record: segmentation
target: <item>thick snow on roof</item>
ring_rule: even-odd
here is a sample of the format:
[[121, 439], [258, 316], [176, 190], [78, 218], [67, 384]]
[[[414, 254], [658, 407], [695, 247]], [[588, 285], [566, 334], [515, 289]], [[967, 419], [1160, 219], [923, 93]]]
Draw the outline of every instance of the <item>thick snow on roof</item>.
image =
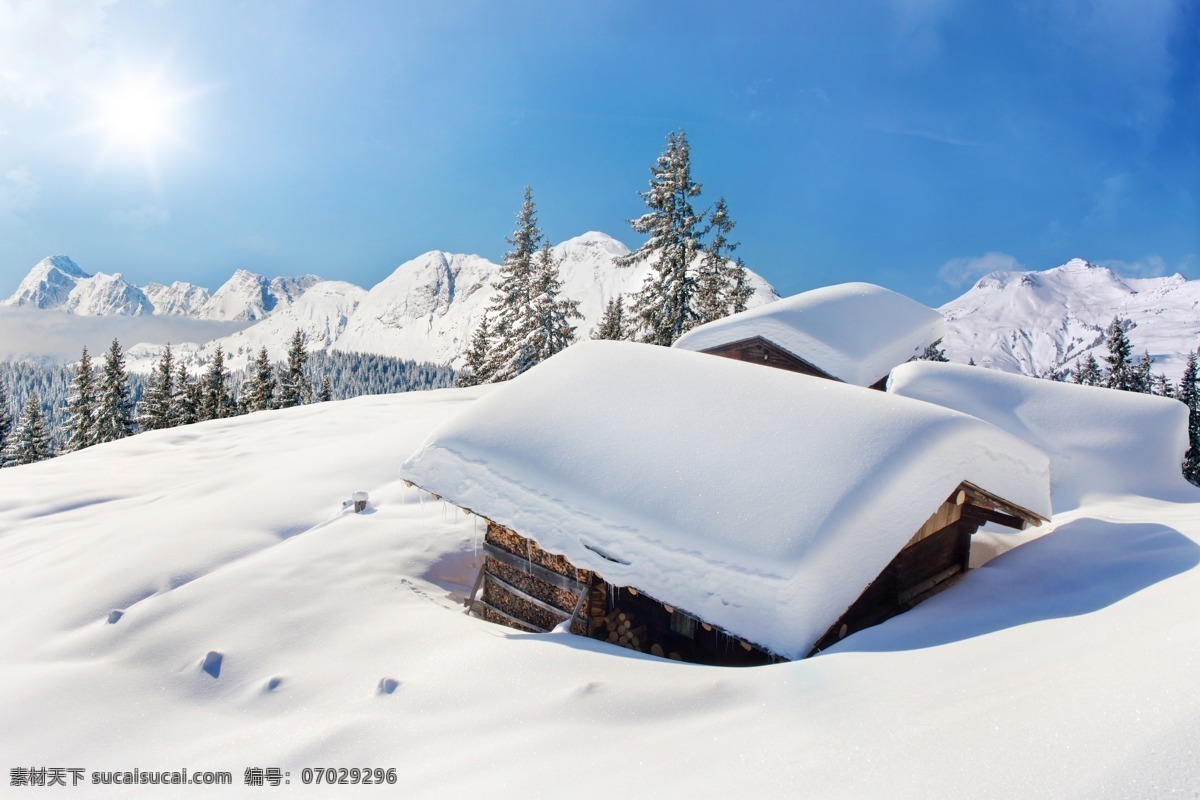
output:
[[925, 347], [943, 337], [943, 319], [940, 313], [893, 291], [867, 283], [848, 283], [812, 290], [697, 327], [680, 338], [674, 346], [681, 349], [704, 350], [760, 336], [842, 381], [863, 386], [870, 386], [886, 376], [892, 368], [921, 353]]
[[888, 392], [964, 412], [987, 421], [1033, 444], [1049, 456], [1054, 504], [1058, 512], [1077, 506], [1089, 495], [1128, 494], [1195, 498], [1195, 491], [1181, 476], [1181, 464], [1187, 448], [1188, 412], [1183, 404], [1167, 398], [1013, 375], [979, 367], [933, 362], [915, 362], [896, 369], [889, 380]]
[[401, 477], [536, 540], [542, 546], [618, 585], [630, 585], [787, 657], [802, 658], [962, 480], [968, 480], [1023, 507], [1049, 517], [1048, 466], [1043, 453], [991, 425], [939, 407], [831, 381], [689, 352], [623, 342], [582, 342], [497, 389], [439, 427], [401, 467]]

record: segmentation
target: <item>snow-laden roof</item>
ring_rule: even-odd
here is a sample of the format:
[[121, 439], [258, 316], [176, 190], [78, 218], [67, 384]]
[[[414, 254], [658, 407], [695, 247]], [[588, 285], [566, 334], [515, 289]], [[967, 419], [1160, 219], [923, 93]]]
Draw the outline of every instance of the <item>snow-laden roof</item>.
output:
[[985, 368], [935, 362], [915, 362], [896, 369], [889, 379], [888, 392], [958, 410], [989, 422], [1033, 444], [1049, 456], [1054, 504], [1059, 511], [1079, 505], [1088, 495], [1121, 494], [1172, 496], [1187, 492], [1193, 500], [1196, 494], [1181, 477], [1181, 464], [1187, 448], [1188, 409], [1179, 401], [1147, 395], [1013, 375]]
[[699, 326], [682, 336], [673, 346], [684, 349], [705, 350], [757, 337], [761, 337], [840, 380], [862, 386], [870, 386], [886, 376], [892, 368], [920, 354], [928, 345], [943, 337], [943, 318], [938, 312], [893, 291], [867, 283], [847, 283], [812, 290]]
[[1050, 516], [1047, 457], [1028, 444], [980, 420], [931, 405], [831, 381], [685, 351], [631, 343], [587, 341], [574, 346], [488, 394], [438, 428], [401, 467], [402, 478], [529, 537], [617, 585], [632, 586], [787, 657], [802, 657], [964, 479], [1036, 513]]

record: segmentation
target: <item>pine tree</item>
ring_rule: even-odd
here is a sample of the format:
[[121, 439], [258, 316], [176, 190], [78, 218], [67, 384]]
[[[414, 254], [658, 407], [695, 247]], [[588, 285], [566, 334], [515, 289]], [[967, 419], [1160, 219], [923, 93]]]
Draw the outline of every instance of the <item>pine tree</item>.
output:
[[73, 393], [68, 401], [66, 427], [67, 434], [65, 450], [69, 452], [77, 451], [96, 443], [95, 419], [97, 411], [96, 387], [91, 358], [85, 345], [82, 351], [80, 362], [77, 369]]
[[124, 438], [134, 433], [134, 428], [128, 378], [125, 371], [124, 358], [119, 341], [114, 339], [106, 355], [101, 374], [95, 419], [95, 439], [97, 443], [109, 442]]
[[1135, 363], [1132, 371], [1133, 381], [1132, 391], [1143, 393], [1152, 393], [1154, 383], [1152, 371], [1153, 359], [1148, 353], [1144, 351], [1143, 356]]
[[696, 324], [703, 324], [729, 315], [744, 310], [752, 292], [746, 280], [746, 270], [740, 259], [732, 260], [732, 253], [740, 244], [726, 239], [736, 225], [729, 216], [725, 198], [718, 198], [710, 215], [706, 232], [712, 236], [704, 250], [697, 273], [695, 306]]
[[140, 405], [138, 421], [141, 430], [153, 430], [169, 428], [177, 424], [173, 414], [173, 403], [175, 396], [175, 364], [170, 344], [168, 343], [152, 374]]
[[939, 339], [928, 345], [921, 354], [916, 357], [917, 360], [940, 362], [949, 362], [944, 350], [941, 346], [942, 339]]
[[199, 384], [193, 380], [187, 371], [186, 366], [181, 362], [178, 366], [173, 387], [174, 391], [171, 398], [170, 415], [175, 425], [182, 425], [191, 424], [199, 421], [199, 410], [201, 398]]
[[241, 394], [241, 402], [245, 413], [275, 408], [276, 379], [273, 366], [269, 358], [267, 349], [264, 345], [260, 350], [258, 355], [249, 366], [249, 375], [243, 384]]
[[229, 374], [225, 364], [225, 356], [222, 346], [218, 344], [213, 357], [200, 382], [200, 400], [197, 412], [199, 420], [203, 421], [230, 417], [236, 415], [236, 403], [228, 387]]
[[1105, 383], [1106, 387], [1129, 391], [1135, 389], [1136, 379], [1131, 359], [1132, 347], [1125, 333], [1125, 324], [1119, 317], [1115, 317], [1106, 332], [1108, 354], [1105, 358], [1107, 365], [1107, 377]]
[[4, 467], [6, 463], [5, 450], [11, 434], [13, 426], [13, 422], [8, 402], [7, 395], [1, 383], [0, 386], [0, 468]]
[[473, 333], [470, 346], [465, 356], [465, 363], [456, 375], [455, 386], [460, 387], [466, 387], [489, 383], [492, 377], [490, 369], [492, 362], [490, 346], [491, 335], [491, 324], [486, 311]]
[[1188, 408], [1188, 437], [1189, 447], [1186, 452], [1182, 468], [1183, 475], [1192, 484], [1200, 486], [1200, 385], [1198, 385], [1198, 372], [1200, 372], [1200, 362], [1195, 351], [1191, 351], [1188, 356], [1185, 368], [1176, 397], [1181, 402]]
[[700, 250], [698, 230], [702, 219], [691, 207], [691, 198], [699, 196], [702, 187], [691, 178], [690, 150], [685, 132], [681, 130], [668, 134], [667, 147], [651, 169], [650, 189], [639, 194], [650, 211], [629, 223], [635, 232], [650, 236], [637, 251], [617, 260], [618, 266], [631, 266], [653, 258], [653, 270], [634, 299], [634, 310], [644, 342], [669, 346], [685, 331], [697, 323], [698, 317], [694, 305], [697, 283], [691, 267]]
[[631, 338], [633, 332], [630, 328], [628, 315], [626, 313], [623, 295], [618, 294], [606, 304], [604, 313], [591, 338], [598, 340], [623, 340]]
[[5, 466], [16, 466], [35, 463], [53, 457], [54, 453], [45, 426], [37, 394], [31, 394], [21, 418], [4, 449], [3, 460]]
[[305, 374], [305, 367], [307, 360], [304, 335], [301, 329], [297, 328], [292, 338], [288, 352], [286, 368], [281, 372], [279, 382], [280, 386], [278, 407], [285, 408], [300, 405], [311, 395], [311, 386]]
[[518, 374], [528, 359], [521, 349], [527, 334], [531, 310], [533, 286], [537, 269], [536, 259], [543, 236], [537, 224], [536, 209], [530, 186], [525, 186], [522, 206], [516, 217], [517, 224], [513, 234], [505, 239], [512, 248], [504, 256], [497, 280], [493, 287], [497, 294], [492, 299], [488, 309], [491, 319], [491, 336], [488, 361], [477, 376], [487, 375], [487, 380], [476, 378], [477, 383], [506, 380]]
[[333, 398], [332, 385], [329, 376], [323, 376], [317, 398], [317, 402], [330, 402]]
[[1174, 388], [1170, 380], [1165, 373], [1160, 372], [1153, 377], [1151, 393], [1157, 396], [1169, 398], [1175, 398], [1175, 393]]
[[510, 371], [516, 376], [567, 348], [574, 338], [575, 327], [570, 320], [582, 319], [578, 302], [560, 297], [562, 286], [557, 263], [547, 242], [543, 242], [530, 282], [530, 297], [527, 315], [517, 323], [520, 337], [513, 355]]
[[1105, 378], [1099, 365], [1092, 353], [1088, 352], [1084, 360], [1077, 359], [1075, 368], [1071, 373], [1072, 380], [1077, 384], [1091, 386], [1100, 386], [1104, 384]]

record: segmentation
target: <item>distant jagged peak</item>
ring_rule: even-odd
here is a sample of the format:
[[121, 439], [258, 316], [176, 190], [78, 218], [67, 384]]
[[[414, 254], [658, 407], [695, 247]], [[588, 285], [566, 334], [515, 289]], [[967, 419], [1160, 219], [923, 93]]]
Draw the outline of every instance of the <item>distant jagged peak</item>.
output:
[[559, 254], [580, 250], [600, 250], [610, 255], [621, 256], [631, 252], [630, 248], [620, 241], [605, 233], [597, 231], [589, 231], [577, 236], [563, 241], [551, 248]]
[[53, 255], [41, 259], [30, 271], [31, 276], [34, 272], [44, 272], [54, 268], [71, 277], [82, 279], [90, 278], [92, 275], [83, 271], [68, 255]]

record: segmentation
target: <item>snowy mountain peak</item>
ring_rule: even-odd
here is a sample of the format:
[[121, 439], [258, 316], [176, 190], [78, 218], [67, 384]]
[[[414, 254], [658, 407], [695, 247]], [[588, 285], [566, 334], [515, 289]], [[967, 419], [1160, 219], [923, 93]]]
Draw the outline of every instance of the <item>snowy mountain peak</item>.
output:
[[290, 304], [300, 297], [307, 288], [321, 280], [315, 274], [296, 277], [279, 277], [269, 280], [263, 276], [244, 269], [238, 269], [209, 299], [199, 314], [208, 319], [230, 320], [260, 320], [280, 304]]
[[632, 251], [623, 243], [603, 232], [590, 231], [578, 236], [565, 240], [552, 248], [556, 256], [562, 258], [569, 254], [592, 251], [597, 251], [612, 256], [623, 256]]
[[64, 255], [57, 255], [44, 258], [34, 265], [11, 297], [4, 301], [3, 305], [18, 306], [30, 306], [44, 309], [59, 308], [66, 302], [78, 281], [89, 279], [90, 275], [82, 270], [72, 259]]
[[99, 273], [92, 275], [85, 272], [69, 257], [60, 255], [42, 259], [33, 267], [14, 293], [3, 305], [60, 310], [84, 316], [117, 315], [140, 315], [153, 313], [153, 306], [141, 290], [126, 280], [120, 273], [112, 274]]

